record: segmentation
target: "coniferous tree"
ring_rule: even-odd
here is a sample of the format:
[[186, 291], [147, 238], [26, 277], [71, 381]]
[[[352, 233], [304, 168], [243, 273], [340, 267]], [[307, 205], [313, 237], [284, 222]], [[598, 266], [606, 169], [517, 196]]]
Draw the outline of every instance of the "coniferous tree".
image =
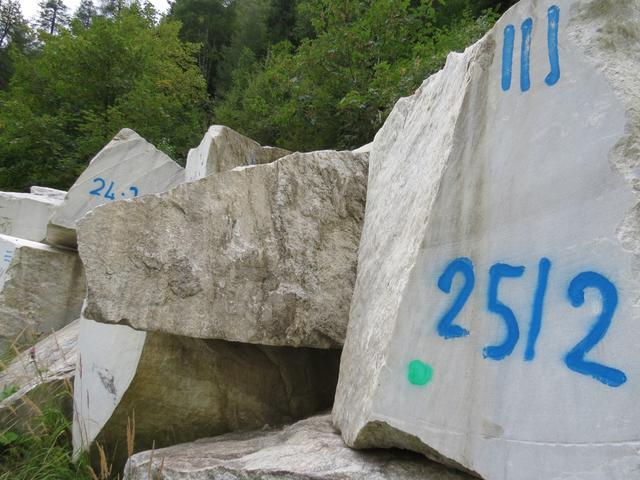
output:
[[98, 13], [95, 5], [92, 0], [81, 0], [81, 2], [75, 13], [75, 18], [79, 20], [85, 27], [89, 27], [94, 19]]
[[198, 56], [198, 64], [203, 75], [207, 81], [207, 90], [211, 95], [215, 94], [219, 86], [217, 74], [220, 62], [223, 58], [223, 48], [229, 44], [232, 33], [232, 23], [231, 10], [226, 0], [175, 0], [171, 5], [168, 17], [181, 22], [180, 38], [184, 41], [202, 44]]
[[0, 0], [0, 47], [6, 46], [10, 41], [12, 37], [21, 23], [24, 23], [21, 12], [19, 0]]
[[9, 81], [13, 72], [13, 59], [12, 50], [16, 52], [24, 53], [28, 51], [33, 40], [30, 29], [21, 12], [19, 0], [0, 0], [0, 90], [5, 90], [8, 86]]
[[100, 4], [99, 11], [102, 16], [109, 17], [114, 17], [120, 14], [124, 8], [126, 8], [130, 3], [126, 0], [101, 0]]
[[58, 32], [69, 25], [69, 20], [68, 9], [62, 0], [41, 0], [38, 5], [40, 9], [37, 22], [38, 29], [46, 32], [52, 35]]

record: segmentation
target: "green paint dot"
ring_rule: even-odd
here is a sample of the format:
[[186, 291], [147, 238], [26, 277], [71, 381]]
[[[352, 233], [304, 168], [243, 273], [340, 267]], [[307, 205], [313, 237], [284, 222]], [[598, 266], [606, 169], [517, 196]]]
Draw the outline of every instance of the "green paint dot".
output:
[[428, 384], [431, 380], [433, 375], [433, 368], [429, 365], [419, 360], [412, 360], [408, 365], [408, 379], [411, 384], [419, 386], [424, 386]]

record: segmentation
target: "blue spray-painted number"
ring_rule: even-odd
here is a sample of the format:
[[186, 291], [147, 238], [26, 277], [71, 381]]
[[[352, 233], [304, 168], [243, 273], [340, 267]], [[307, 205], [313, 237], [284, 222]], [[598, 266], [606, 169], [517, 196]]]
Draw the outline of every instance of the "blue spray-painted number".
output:
[[546, 258], [542, 258], [539, 263], [538, 274], [538, 282], [534, 298], [533, 305], [532, 317], [530, 325], [524, 357], [525, 361], [532, 361], [535, 357], [535, 347], [541, 328], [544, 302], [548, 281], [548, 277], [551, 264], [550, 260]]
[[92, 182], [95, 183], [101, 184], [101, 186], [89, 192], [90, 195], [101, 196], [101, 192], [104, 188], [106, 184], [106, 183], [103, 179], [98, 177], [98, 178], [93, 179]]
[[606, 277], [594, 272], [583, 272], [574, 278], [571, 282], [568, 289], [568, 296], [573, 306], [577, 308], [583, 305], [585, 301], [584, 291], [588, 288], [594, 288], [599, 290], [602, 296], [602, 311], [587, 336], [572, 349], [565, 357], [565, 363], [571, 370], [584, 375], [590, 376], [604, 384], [613, 387], [618, 387], [627, 381], [627, 377], [622, 371], [594, 362], [584, 360], [585, 355], [591, 351], [605, 336], [609, 328], [618, 303], [618, 296], [616, 287]]
[[453, 279], [457, 273], [461, 273], [464, 278], [464, 284], [458, 295], [452, 305], [441, 318], [437, 325], [437, 331], [440, 336], [446, 339], [450, 339], [464, 337], [469, 335], [469, 331], [461, 326], [452, 324], [452, 322], [462, 309], [472, 292], [475, 284], [475, 278], [472, 261], [468, 258], [462, 257], [451, 261], [439, 279], [437, 284], [440, 290], [446, 293], [450, 293], [452, 285]]
[[558, 43], [558, 34], [559, 24], [560, 8], [556, 6], [553, 6], [548, 9], [548, 45], [550, 68], [550, 72], [545, 79], [546, 85], [553, 86], [560, 80], [560, 69]]
[[6, 250], [3, 257], [4, 262], [9, 263], [10, 263], [13, 257], [13, 251], [11, 250]]
[[522, 32], [521, 58], [520, 63], [521, 68], [520, 77], [521, 92], [525, 92], [529, 90], [531, 85], [530, 76], [530, 56], [533, 24], [532, 18], [527, 18], [522, 24], [521, 28]]
[[488, 310], [502, 317], [506, 326], [507, 332], [505, 339], [502, 344], [485, 347], [483, 353], [484, 357], [496, 360], [501, 360], [511, 354], [519, 339], [519, 329], [517, 320], [512, 310], [507, 306], [498, 300], [498, 291], [499, 283], [502, 278], [517, 278], [522, 276], [526, 268], [522, 266], [515, 267], [505, 264], [495, 264], [490, 269], [490, 273], [488, 296]]
[[[92, 180], [92, 182], [101, 185], [88, 193], [91, 195], [98, 196], [102, 196], [107, 199], [112, 200], [116, 200], [116, 193], [114, 190], [115, 184], [112, 180], [107, 188], [106, 192], [103, 193], [103, 191], [107, 185], [106, 181], [102, 177], [97, 177]], [[139, 191], [137, 187], [132, 186], [127, 190], [133, 193], [133, 197], [137, 197], [139, 195]], [[123, 199], [126, 195], [125, 192], [121, 192], [120, 195]]]
[[515, 27], [512, 25], [507, 25], [504, 30], [503, 56], [502, 57], [502, 89], [507, 92], [511, 86], [512, 77], [513, 57], [515, 34]]
[[[560, 80], [559, 32], [560, 8], [555, 5], [549, 8], [547, 13], [548, 19], [547, 41], [550, 70], [544, 82], [549, 86], [554, 86]], [[522, 40], [520, 54], [520, 87], [522, 92], [530, 91], [531, 85], [530, 71], [531, 67], [531, 47], [533, 35], [533, 18], [528, 18], [521, 24]], [[512, 79], [513, 58], [515, 37], [515, 27], [510, 24], [505, 27], [503, 44], [501, 85], [504, 92], [510, 90]]]
[[[603, 275], [589, 271], [578, 274], [571, 282], [568, 289], [568, 297], [574, 307], [581, 307], [585, 301], [584, 293], [587, 288], [594, 288], [601, 292], [603, 309], [586, 337], [568, 352], [564, 358], [566, 366], [574, 372], [589, 376], [610, 387], [619, 387], [627, 381], [626, 375], [620, 370], [594, 362], [585, 360], [585, 356], [604, 338], [611, 324], [618, 302], [618, 294], [615, 285]], [[501, 279], [510, 278], [520, 278], [525, 272], [525, 267], [496, 263], [489, 270], [489, 277], [487, 310], [501, 317], [506, 328], [505, 339], [498, 345], [488, 346], [483, 349], [483, 356], [487, 359], [500, 361], [512, 354], [519, 340], [520, 330], [517, 318], [511, 308], [499, 300], [499, 287]], [[472, 260], [466, 257], [460, 257], [449, 263], [437, 282], [438, 288], [445, 293], [451, 293], [454, 279], [457, 274], [461, 274], [464, 282], [452, 304], [437, 323], [437, 334], [447, 340], [469, 336], [470, 332], [461, 326], [453, 323], [473, 292], [475, 284], [475, 274]], [[538, 265], [538, 274], [537, 285], [533, 299], [532, 312], [524, 358], [528, 363], [536, 358], [536, 346], [543, 324], [544, 304], [552, 262], [547, 258], [541, 258]]]

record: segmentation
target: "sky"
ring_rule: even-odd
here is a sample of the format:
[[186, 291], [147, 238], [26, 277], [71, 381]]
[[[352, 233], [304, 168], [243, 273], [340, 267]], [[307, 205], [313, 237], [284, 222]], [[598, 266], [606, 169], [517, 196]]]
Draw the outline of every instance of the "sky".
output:
[[[28, 19], [32, 19], [37, 13], [39, 0], [20, 0], [23, 16]], [[151, 0], [154, 5], [159, 12], [164, 12], [167, 10], [168, 6], [167, 0]], [[81, 0], [65, 0], [64, 2], [69, 9], [70, 13], [74, 13]], [[99, 3], [98, 1], [94, 1], [95, 5]]]

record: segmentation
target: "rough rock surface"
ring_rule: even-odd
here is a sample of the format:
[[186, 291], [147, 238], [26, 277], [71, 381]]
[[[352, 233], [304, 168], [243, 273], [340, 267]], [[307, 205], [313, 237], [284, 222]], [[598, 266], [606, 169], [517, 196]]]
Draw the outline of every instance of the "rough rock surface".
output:
[[76, 454], [98, 440], [114, 456], [116, 465], [122, 466], [126, 460], [126, 433], [128, 420], [135, 418], [135, 451], [167, 446], [236, 430], [259, 428], [266, 424], [283, 424], [331, 407], [337, 378], [340, 351], [267, 347], [212, 340], [202, 340], [152, 332], [137, 332], [126, 326], [100, 324], [83, 318], [80, 331], [78, 371], [75, 376], [73, 441]]
[[186, 182], [194, 181], [212, 174], [230, 170], [236, 167], [250, 165], [270, 163], [292, 152], [275, 147], [262, 146], [253, 140], [244, 136], [229, 128], [221, 125], [213, 125], [209, 129], [198, 147], [189, 151], [185, 172]]
[[77, 320], [60, 330], [50, 335], [28, 350], [22, 353], [0, 372], [0, 389], [6, 392], [13, 391], [15, 392], [0, 402], [0, 432], [6, 429], [16, 431], [26, 431], [31, 425], [30, 419], [41, 414], [43, 407], [54, 405], [61, 408], [71, 416], [72, 408], [71, 385], [76, 366], [76, 345], [78, 334], [79, 321]]
[[46, 237], [47, 224], [56, 207], [60, 205], [62, 201], [58, 198], [44, 195], [28, 193], [0, 192], [0, 234], [8, 235], [38, 242], [44, 241]]
[[[348, 444], [356, 447], [399, 446], [446, 459], [491, 480], [624, 480], [640, 477], [640, 367], [636, 350], [640, 335], [640, 220], [638, 203], [640, 124], [640, 56], [640, 2], [625, 0], [559, 0], [555, 2], [523, 1], [507, 12], [488, 35], [462, 54], [451, 54], [444, 70], [425, 81], [414, 96], [400, 100], [375, 139], [371, 154], [368, 199], [359, 257], [359, 266], [333, 417]], [[554, 54], [557, 30], [559, 55]]]
[[133, 131], [129, 129], [122, 129], [91, 161], [89, 165], [68, 191], [65, 201], [55, 212], [48, 225], [47, 238], [48, 243], [72, 248], [76, 246], [76, 237], [75, 230], [77, 221], [89, 211], [102, 204], [117, 200], [125, 200], [149, 193], [163, 192], [184, 181], [184, 169]]
[[85, 217], [79, 227], [79, 250], [85, 264], [88, 282], [87, 318], [110, 323], [127, 323], [137, 329], [166, 332], [195, 338], [214, 338], [260, 344], [328, 348], [340, 346], [344, 338], [356, 269], [356, 259], [366, 193], [367, 156], [347, 152], [323, 151], [306, 154], [293, 154], [270, 164], [233, 170], [181, 185], [166, 194], [147, 196], [132, 202], [120, 202], [99, 208]]
[[85, 277], [80, 259], [76, 253], [42, 244], [0, 234], [0, 354], [8, 349], [16, 339], [18, 345], [24, 342], [30, 342], [39, 337], [57, 330], [79, 317], [85, 295]]
[[126, 480], [207, 480], [211, 479], [238, 480], [311, 480], [460, 480], [473, 478], [465, 474], [449, 470], [412, 453], [404, 451], [382, 451], [360, 452], [346, 447], [339, 435], [332, 427], [329, 414], [309, 418], [281, 429], [234, 433], [158, 450], [139, 453], [130, 458], [125, 469]]

